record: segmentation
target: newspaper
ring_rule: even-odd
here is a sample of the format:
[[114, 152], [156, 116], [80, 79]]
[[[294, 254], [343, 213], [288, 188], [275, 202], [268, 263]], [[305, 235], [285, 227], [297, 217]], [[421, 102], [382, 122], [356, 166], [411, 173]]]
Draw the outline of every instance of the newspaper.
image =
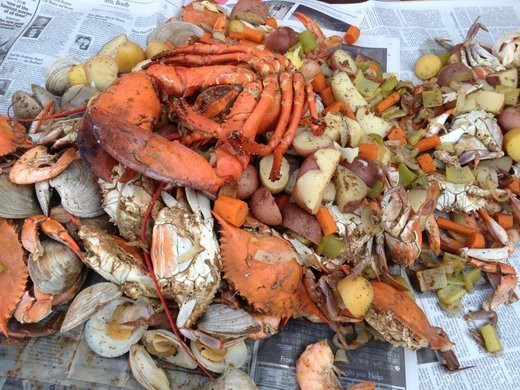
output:
[[[159, 24], [179, 13], [184, 0], [86, 0], [0, 0], [0, 112], [5, 113], [10, 103], [12, 94], [18, 90], [29, 91], [32, 83], [43, 85], [45, 70], [54, 59], [71, 55], [83, 61], [92, 56], [111, 38], [122, 33], [144, 46], [148, 34]], [[502, 0], [494, 6], [487, 1], [436, 1], [389, 3], [370, 2], [348, 5], [330, 5], [311, 0], [268, 1], [270, 12], [284, 24], [301, 30], [301, 25], [295, 20], [294, 12], [301, 12], [316, 20], [326, 33], [338, 33], [353, 25], [361, 26], [362, 36], [355, 46], [346, 48], [355, 54], [359, 51], [380, 61], [386, 71], [399, 73], [401, 78], [413, 79], [413, 64], [421, 53], [442, 51], [433, 38], [446, 37], [457, 43], [464, 38], [467, 29], [478, 15], [490, 33], [480, 32], [479, 38], [492, 45], [506, 31], [515, 30], [519, 25], [520, 9], [513, 0]], [[360, 381], [371, 381], [380, 389], [512, 389], [519, 383], [520, 339], [516, 336], [520, 329], [520, 303], [498, 308], [499, 320], [498, 326], [505, 349], [495, 357], [485, 352], [469, 335], [468, 324], [460, 315], [454, 316], [440, 310], [435, 294], [416, 295], [418, 304], [424, 309], [432, 324], [443, 327], [456, 344], [454, 348], [463, 366], [472, 368], [449, 374], [439, 363], [434, 352], [426, 349], [416, 353], [373, 340], [358, 350], [348, 352], [349, 364], [337, 364], [344, 373], [341, 380], [343, 386]], [[115, 388], [140, 388], [130, 373], [127, 355], [109, 360], [96, 355], [86, 345], [80, 328], [66, 334], [22, 341], [0, 341], [0, 389], [6, 389], [35, 386], [52, 389], [67, 387], [96, 389]], [[291, 320], [281, 332], [265, 341], [247, 342], [249, 353], [248, 363], [244, 367], [261, 389], [295, 389], [295, 361], [307, 345], [323, 339], [332, 340], [333, 332], [327, 326], [314, 324], [303, 320]], [[186, 370], [160, 363], [169, 375], [175, 388], [199, 389], [208, 380], [199, 372]], [[462, 313], [479, 307], [492, 291], [487, 284], [463, 298]], [[518, 253], [510, 262], [518, 269]], [[230, 9], [235, 0], [224, 5]]]

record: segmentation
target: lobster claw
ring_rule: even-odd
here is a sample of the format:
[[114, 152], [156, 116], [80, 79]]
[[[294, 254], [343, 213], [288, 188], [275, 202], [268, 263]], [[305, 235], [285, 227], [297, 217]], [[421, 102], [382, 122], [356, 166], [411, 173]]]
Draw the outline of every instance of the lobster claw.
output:
[[84, 118], [87, 128], [91, 130], [101, 146], [106, 152], [126, 166], [148, 177], [165, 182], [190, 187], [196, 189], [215, 193], [221, 185], [223, 181], [205, 158], [177, 141], [170, 141], [139, 126], [128, 122], [105, 109], [98, 106], [91, 106], [85, 114]]

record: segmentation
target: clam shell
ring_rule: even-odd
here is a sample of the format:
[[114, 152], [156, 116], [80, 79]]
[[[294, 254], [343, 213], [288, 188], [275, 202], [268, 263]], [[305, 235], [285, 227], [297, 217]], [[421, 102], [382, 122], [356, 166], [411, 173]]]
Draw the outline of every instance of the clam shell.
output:
[[118, 306], [128, 303], [134, 303], [130, 299], [123, 297], [119, 297], [106, 305], [97, 312], [86, 322], [84, 332], [85, 339], [90, 348], [96, 353], [101, 356], [110, 358], [120, 356], [128, 352], [131, 346], [140, 340], [147, 326], [139, 326], [134, 329], [129, 337], [123, 340], [114, 338], [106, 332], [107, 326], [112, 320], [113, 313]]
[[25, 92], [21, 91], [16, 91], [12, 96], [12, 106], [16, 117], [23, 119], [32, 119], [36, 117], [41, 112], [42, 108], [40, 104], [37, 99]]
[[90, 86], [82, 85], [74, 85], [66, 90], [61, 99], [61, 110], [71, 110], [82, 106], [86, 104], [88, 100], [95, 96], [99, 94], [98, 90]]
[[121, 289], [115, 284], [108, 282], [102, 282], [90, 286], [81, 291], [74, 299], [69, 308], [66, 314], [61, 327], [60, 332], [64, 333], [72, 329], [86, 321], [98, 310], [108, 303], [122, 296]]
[[56, 60], [49, 66], [45, 75], [45, 88], [51, 93], [55, 95], [59, 96], [63, 95], [66, 90], [70, 87], [68, 75], [69, 70], [72, 66], [81, 64], [81, 61], [75, 58], [71, 57], [64, 57]]
[[30, 256], [28, 262], [28, 267], [29, 273], [34, 284], [40, 290], [48, 294], [58, 295], [70, 289], [78, 279], [84, 267], [79, 257], [63, 244], [57, 241], [51, 240], [45, 240], [41, 242], [44, 252], [36, 261]]
[[248, 356], [248, 352], [247, 347], [244, 341], [242, 341], [228, 348], [226, 354], [222, 360], [218, 362], [213, 361], [208, 359], [201, 354], [200, 344], [194, 341], [191, 341], [190, 346], [193, 353], [199, 362], [206, 368], [217, 373], [222, 373], [228, 367], [240, 368], [246, 363]]
[[47, 106], [52, 100], [56, 101], [58, 97], [52, 94], [44, 88], [36, 84], [32, 84], [31, 89], [33, 93], [34, 98], [38, 101], [41, 106], [43, 107]]
[[56, 189], [60, 196], [62, 205], [64, 209], [73, 215], [80, 218], [90, 218], [98, 216], [104, 213], [101, 203], [101, 195], [98, 190], [97, 179], [83, 160], [77, 159], [70, 164], [68, 168], [59, 175], [49, 181], [50, 186]]
[[235, 368], [226, 368], [222, 375], [217, 379], [213, 381], [209, 381], [203, 389], [204, 390], [227, 390], [231, 389], [250, 390], [256, 390], [258, 389], [256, 385], [252, 379], [243, 371], [239, 369]]
[[197, 329], [210, 334], [216, 335], [237, 336], [235, 337], [245, 336], [261, 331], [261, 325], [248, 313], [241, 309], [235, 309], [223, 304], [214, 304], [209, 306], [202, 317], [197, 324]]
[[169, 380], [164, 371], [156, 365], [153, 359], [143, 346], [135, 344], [137, 345], [132, 345], [130, 349], [129, 360], [131, 370], [134, 377], [146, 390], [168, 390], [172, 388]]
[[9, 179], [7, 174], [0, 174], [0, 217], [4, 218], [19, 219], [27, 218], [36, 214], [40, 214], [41, 212], [34, 190], [33, 186], [29, 185], [19, 185], [12, 183]]
[[47, 179], [43, 181], [35, 183], [35, 190], [37, 199], [42, 211], [44, 215], [49, 216], [49, 210], [52, 193], [52, 190]]
[[[197, 365], [193, 359], [188, 355], [179, 342], [177, 337], [173, 333], [163, 329], [148, 330], [144, 333], [141, 341], [149, 353], [154, 355], [171, 364], [189, 369], [196, 369]], [[162, 352], [158, 351], [159, 347], [166, 349], [169, 349], [174, 346], [175, 352], [168, 351]]]
[[156, 28], [153, 32], [148, 35], [147, 42], [148, 43], [153, 40], [158, 40], [163, 41], [167, 40], [171, 42], [176, 46], [188, 43], [193, 36], [199, 37], [204, 34], [204, 30], [196, 25], [191, 23], [176, 21], [171, 21]]

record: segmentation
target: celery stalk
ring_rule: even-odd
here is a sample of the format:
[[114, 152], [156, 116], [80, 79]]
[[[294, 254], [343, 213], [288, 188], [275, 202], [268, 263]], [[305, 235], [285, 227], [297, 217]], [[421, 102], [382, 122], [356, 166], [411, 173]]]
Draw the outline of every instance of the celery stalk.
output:
[[462, 275], [458, 274], [459, 275], [447, 275], [446, 280], [447, 278], [447, 284], [450, 285], [454, 285], [463, 286], [464, 284], [464, 280]]
[[316, 39], [314, 35], [311, 31], [308, 30], [304, 30], [304, 31], [298, 34], [298, 39], [301, 43], [303, 48], [304, 53], [306, 54], [317, 48], [317, 43]]
[[422, 92], [422, 97], [423, 107], [428, 108], [441, 106], [443, 103], [442, 92], [438, 89], [433, 89], [435, 90], [430, 90]]
[[404, 163], [400, 163], [398, 167], [399, 177], [399, 183], [402, 187], [406, 187], [412, 183], [416, 178], [416, 174], [411, 171]]
[[408, 138], [408, 142], [410, 145], [414, 145], [427, 134], [425, 129], [419, 129], [411, 134]]
[[384, 184], [381, 180], [377, 180], [370, 190], [368, 191], [367, 196], [374, 199], [375, 198], [381, 194], [384, 188]]
[[475, 181], [475, 177], [468, 166], [465, 166], [460, 168], [456, 167], [446, 167], [446, 181], [456, 184], [470, 184]]
[[459, 256], [446, 252], [443, 255], [442, 262], [445, 264], [452, 264], [453, 268], [453, 272], [456, 273], [460, 272], [465, 268], [466, 264], [466, 260], [463, 258]]
[[362, 71], [358, 70], [357, 74], [353, 82], [354, 85], [359, 92], [365, 97], [371, 97], [376, 95], [376, 91], [380, 84], [369, 79], [364, 76]]
[[472, 292], [475, 283], [480, 279], [481, 275], [481, 270], [479, 269], [474, 269], [464, 274], [463, 275], [464, 285], [466, 289], [468, 292]]
[[483, 337], [486, 349], [488, 352], [493, 353], [501, 351], [503, 348], [497, 332], [495, 328], [494, 328], [492, 324], [485, 324], [480, 330], [482, 337]]
[[438, 296], [440, 301], [447, 306], [452, 306], [458, 301], [466, 294], [466, 290], [462, 287], [457, 285], [446, 285], [448, 286], [437, 291]]
[[420, 292], [431, 291], [441, 289], [447, 287], [447, 282], [446, 275], [443, 268], [439, 267], [418, 271], [416, 272], [416, 276], [419, 286]]
[[316, 250], [317, 255], [322, 255], [331, 258], [337, 258], [343, 246], [342, 242], [336, 237], [332, 235], [323, 236]]
[[394, 89], [398, 82], [396, 78], [395, 77], [391, 77], [387, 79], [384, 82], [381, 86], [381, 90], [384, 92], [390, 92]]

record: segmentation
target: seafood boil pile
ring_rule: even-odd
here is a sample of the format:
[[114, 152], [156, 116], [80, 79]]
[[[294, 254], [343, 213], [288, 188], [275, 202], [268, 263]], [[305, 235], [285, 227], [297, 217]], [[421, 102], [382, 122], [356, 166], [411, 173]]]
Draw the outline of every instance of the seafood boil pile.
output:
[[[335, 338], [308, 345], [296, 363], [296, 379], [301, 389], [341, 389], [334, 361], [347, 362], [347, 351], [360, 348], [372, 338], [410, 349], [430, 348], [438, 351], [449, 371], [460, 369], [448, 334], [430, 322], [412, 295], [432, 291], [438, 296], [440, 310], [467, 317], [476, 340], [491, 354], [502, 350], [496, 307], [516, 301], [517, 271], [506, 261], [513, 254], [520, 222], [520, 119], [518, 76], [520, 64], [520, 34], [510, 33], [492, 49], [475, 39], [483, 25], [476, 20], [461, 44], [438, 39], [441, 55], [427, 54], [417, 61], [415, 73], [423, 83], [416, 85], [384, 71], [378, 62], [361, 54], [352, 57], [348, 50], [360, 35], [354, 25], [342, 36], [327, 37], [313, 20], [300, 13], [301, 31], [279, 26], [263, 2], [240, 0], [229, 14], [218, 5], [206, 0], [186, 4], [179, 19], [173, 18], [150, 34], [145, 51], [122, 34], [103, 46], [99, 53], [83, 63], [75, 58], [59, 58], [49, 66], [44, 86], [32, 85], [32, 93], [20, 91], [13, 94], [11, 110], [0, 118], [0, 332], [5, 338], [40, 337], [82, 326], [87, 346], [105, 358], [127, 355], [133, 376], [145, 389], [171, 389], [170, 379], [161, 367], [169, 364], [203, 372], [211, 379], [206, 388], [256, 389], [256, 385], [241, 368], [249, 358], [245, 339], [263, 340], [281, 331], [289, 319], [299, 317], [331, 327]], [[478, 311], [464, 310], [464, 298], [477, 287], [490, 283], [494, 290]], [[86, 273], [96, 273], [106, 281], [85, 286]], [[363, 381], [350, 388], [369, 389], [375, 385]]]

